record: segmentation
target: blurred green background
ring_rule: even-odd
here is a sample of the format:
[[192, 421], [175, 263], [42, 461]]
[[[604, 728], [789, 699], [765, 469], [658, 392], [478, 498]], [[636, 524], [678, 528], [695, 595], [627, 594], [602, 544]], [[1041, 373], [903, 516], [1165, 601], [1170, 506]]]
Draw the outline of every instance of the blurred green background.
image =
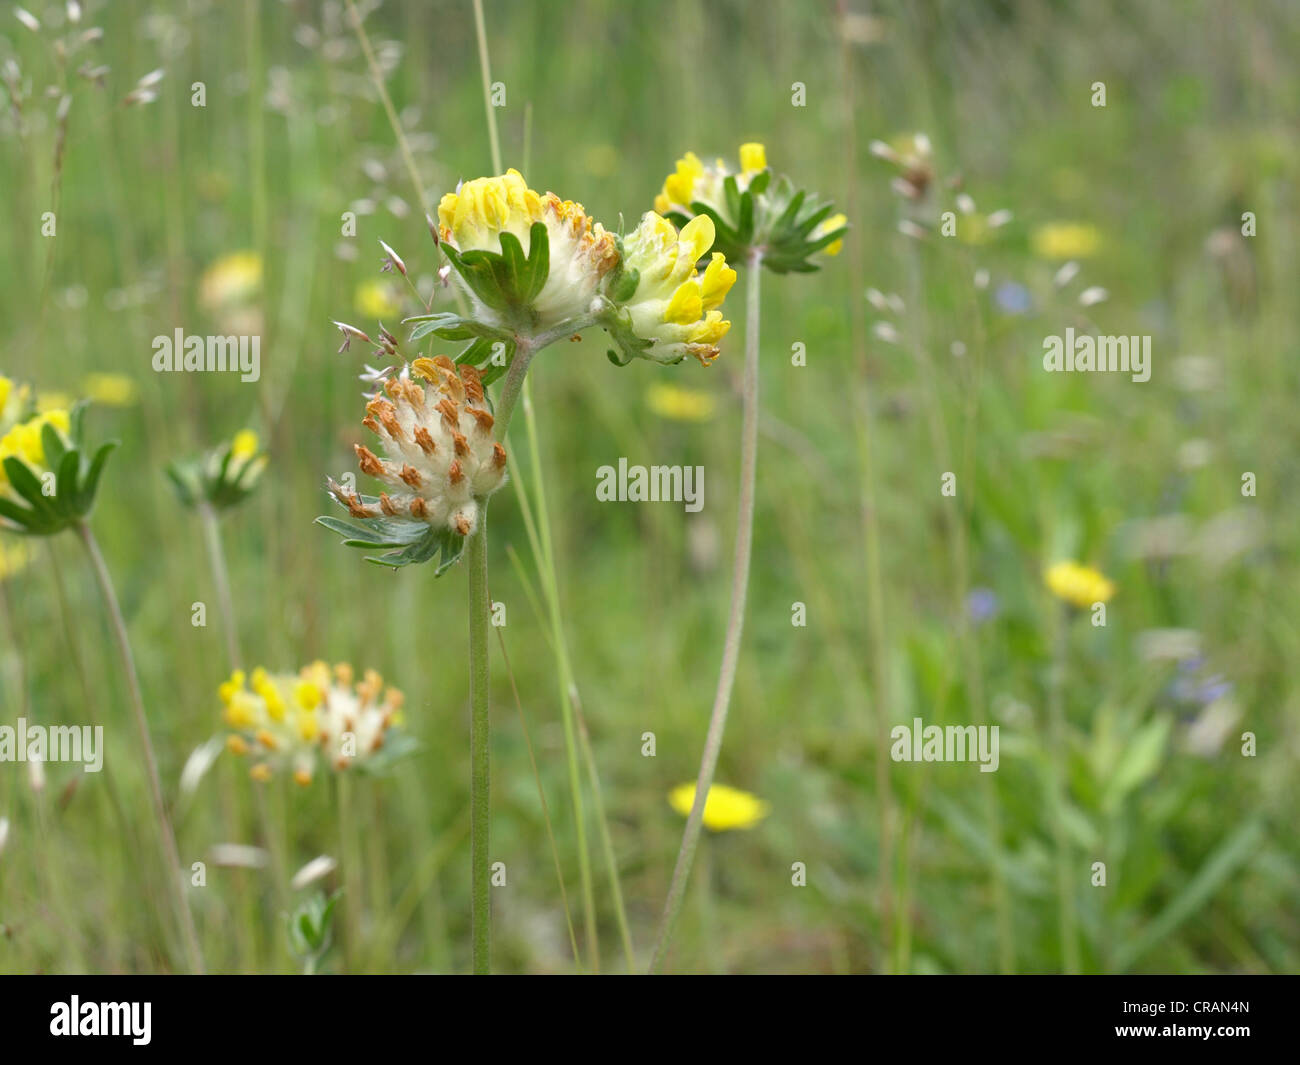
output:
[[[843, 252], [814, 275], [764, 278], [759, 493], [747, 630], [718, 780], [765, 798], [771, 813], [751, 831], [706, 834], [668, 966], [678, 972], [1290, 972], [1300, 967], [1296, 658], [1300, 655], [1296, 300], [1300, 9], [1282, 2], [812, 2], [484, 3], [503, 160], [608, 224], [633, 226], [684, 151], [733, 159], [740, 142], [762, 140], [773, 169], [834, 200], [852, 224]], [[365, 350], [337, 354], [336, 318], [367, 328], [417, 308], [380, 264], [385, 239], [428, 292], [441, 261], [344, 4], [87, 2], [75, 28], [58, 2], [27, 5], [42, 29], [0, 17], [7, 94], [0, 127], [2, 371], [49, 396], [93, 394], [92, 435], [119, 438], [94, 518], [134, 643], [183, 863], [207, 862], [207, 886], [189, 889], [211, 969], [296, 971], [280, 913], [353, 877], [326, 971], [462, 971], [468, 964], [468, 709], [464, 571], [379, 570], [311, 521], [330, 510], [323, 479], [355, 469]], [[530, 488], [544, 480], [565, 640], [590, 737], [637, 964], [646, 964], [683, 825], [666, 793], [696, 773], [721, 651], [735, 521], [743, 303], [739, 284], [728, 304], [734, 327], [715, 366], [610, 366], [599, 334], [545, 351], [531, 372], [539, 465], [516, 418], [511, 449]], [[0, 968], [8, 972], [167, 971], [181, 965], [159, 880], [146, 785], [102, 608], [74, 536], [34, 543], [24, 560], [5, 533], [2, 718], [106, 724], [106, 773], [52, 764], [39, 794], [21, 765], [1, 765]], [[373, 667], [407, 693], [406, 725], [422, 747], [388, 775], [349, 782], [357, 844], [344, 868], [296, 893], [271, 870], [222, 865], [220, 844], [279, 845], [289, 873], [318, 854], [343, 854], [335, 782], [253, 784], [244, 763], [224, 754], [191, 793], [178, 785], [189, 754], [222, 730], [215, 687], [230, 673], [198, 521], [176, 501], [162, 468], [250, 427], [271, 458], [257, 494], [221, 521], [244, 657], [281, 671], [321, 658]], [[577, 971], [512, 681], [518, 687], [550, 813], [583, 969], [625, 970], [589, 782], [583, 770], [597, 944], [587, 936], [552, 633], [530, 597], [540, 577], [513, 489], [492, 506], [491, 595], [506, 604], [508, 671], [493, 636], [493, 851], [508, 879], [493, 895], [497, 971]], [[429, 200], [492, 168], [472, 5], [363, 4], [366, 31]], [[889, 762], [880, 737], [911, 719], [1001, 726], [1001, 768]], [[1152, 379], [1042, 372], [1042, 339], [1066, 329], [1153, 336]], [[261, 335], [262, 380], [151, 372], [152, 338], [175, 331]], [[596, 502], [596, 468], [619, 460], [705, 466], [705, 509]], [[1042, 570], [1070, 558], [1094, 565], [1117, 584], [1103, 628], [1049, 596]], [[912, 148], [920, 131], [934, 147], [925, 202], [906, 201], [871, 141]], [[222, 303], [212, 265], [238, 251], [258, 257], [261, 284]], [[653, 389], [666, 383], [697, 392], [688, 418]], [[931, 227], [923, 240], [899, 232], [900, 217]], [[61, 157], [56, 108], [72, 95]], [[955, 238], [937, 232], [946, 210], [962, 216]], [[207, 628], [190, 625], [193, 602], [209, 604]]]

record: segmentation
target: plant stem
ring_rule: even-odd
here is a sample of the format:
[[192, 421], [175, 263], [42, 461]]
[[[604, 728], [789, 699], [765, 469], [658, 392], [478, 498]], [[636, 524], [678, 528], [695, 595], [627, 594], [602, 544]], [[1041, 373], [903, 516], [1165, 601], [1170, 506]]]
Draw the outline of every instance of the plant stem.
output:
[[482, 500], [477, 526], [467, 545], [467, 563], [469, 571], [469, 638], [471, 717], [471, 925], [473, 973], [487, 975], [490, 971], [490, 869], [489, 846], [490, 809], [490, 718], [488, 645], [490, 620], [487, 547], [487, 500]]
[[105, 562], [96, 539], [88, 524], [83, 521], [76, 528], [89, 556], [110, 620], [120, 661], [128, 684], [129, 700], [142, 747], [155, 815], [157, 819], [167, 877], [181, 926], [191, 970], [198, 975], [205, 971], [192, 914], [180, 878], [181, 867], [174, 832], [166, 809], [136, 666], [119, 603]]
[[688, 818], [669, 889], [650, 972], [662, 971], [673, 929], [679, 915], [700, 836], [704, 808], [717, 765], [738, 664], [751, 559], [759, 417], [759, 331], [762, 252], [752, 250], [747, 260], [745, 357], [743, 387], [743, 414], [738, 519], [730, 609], [719, 679], [697, 780], [693, 806]]
[[232, 670], [240, 668], [241, 658], [234, 616], [230, 583], [222, 545], [218, 515], [208, 503], [200, 503], [197, 509], [202, 527], [207, 555], [215, 586], [229, 663]]
[[1057, 603], [1052, 603], [1051, 641], [1052, 655], [1049, 678], [1049, 735], [1052, 788], [1053, 829], [1055, 838], [1059, 931], [1064, 972], [1072, 976], [1079, 973], [1079, 957], [1076, 930], [1071, 851], [1065, 823], [1065, 808], [1068, 798], [1066, 754], [1066, 725], [1063, 701], [1063, 691], [1068, 650], [1068, 617]]

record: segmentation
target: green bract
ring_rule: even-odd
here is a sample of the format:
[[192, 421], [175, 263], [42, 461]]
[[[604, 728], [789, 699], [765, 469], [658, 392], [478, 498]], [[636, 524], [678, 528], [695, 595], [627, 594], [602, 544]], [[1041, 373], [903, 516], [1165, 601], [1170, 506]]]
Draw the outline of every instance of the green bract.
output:
[[92, 510], [100, 478], [109, 454], [117, 445], [116, 441], [104, 443], [90, 455], [83, 442], [84, 411], [87, 405], [85, 400], [75, 406], [70, 415], [70, 430], [66, 437], [48, 422], [41, 429], [41, 443], [44, 456], [43, 468], [35, 467], [22, 458], [12, 455], [3, 458], [3, 467], [8, 487], [0, 487], [0, 528], [25, 535], [48, 536], [84, 522]]

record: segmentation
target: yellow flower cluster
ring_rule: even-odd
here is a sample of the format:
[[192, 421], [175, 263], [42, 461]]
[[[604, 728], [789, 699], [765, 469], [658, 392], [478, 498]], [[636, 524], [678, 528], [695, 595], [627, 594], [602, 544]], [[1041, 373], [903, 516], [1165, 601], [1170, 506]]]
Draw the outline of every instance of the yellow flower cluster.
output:
[[[501, 234], [508, 233], [518, 239], [525, 255], [531, 251], [530, 227], [539, 222], [545, 225], [549, 244], [549, 271], [546, 283], [531, 305], [542, 327], [587, 314], [606, 276], [619, 263], [615, 237], [587, 216], [582, 205], [550, 193], [539, 193], [530, 188], [518, 171], [511, 169], [504, 175], [479, 178], [463, 183], [456, 192], [444, 194], [438, 209], [440, 237], [461, 252], [480, 250], [499, 252]], [[487, 309], [479, 308], [480, 315], [491, 316]]]
[[[693, 213], [690, 205], [697, 201], [716, 207], [724, 203], [723, 188], [724, 181], [731, 173], [723, 159], [718, 158], [713, 166], [706, 166], [695, 153], [689, 151], [676, 162], [676, 170], [666, 178], [662, 189], [654, 203], [655, 210], [663, 215], [676, 210], [688, 215]], [[752, 142], [741, 145], [739, 150], [740, 170], [735, 174], [738, 190], [743, 193], [755, 176], [767, 168], [766, 150], [764, 144]]]
[[310, 784], [319, 758], [334, 770], [344, 770], [371, 757], [383, 747], [389, 727], [399, 725], [403, 694], [392, 686], [385, 689], [381, 675], [369, 669], [358, 682], [350, 665], [343, 662], [332, 667], [318, 660], [295, 674], [271, 674], [259, 666], [249, 675], [238, 669], [218, 689], [228, 727], [227, 748], [235, 754], [252, 758], [251, 777], [267, 781], [280, 769], [290, 770], [299, 785]]
[[1047, 588], [1057, 597], [1081, 609], [1086, 609], [1097, 603], [1103, 603], [1112, 598], [1116, 590], [1116, 585], [1095, 569], [1072, 561], [1065, 561], [1054, 564], [1046, 571], [1044, 578]]
[[624, 240], [626, 266], [639, 272], [637, 287], [625, 306], [636, 336], [653, 342], [649, 358], [663, 362], [675, 361], [688, 353], [707, 366], [719, 355], [718, 343], [731, 327], [718, 309], [738, 276], [721, 253], [714, 252], [706, 269], [697, 274], [696, 265], [713, 244], [716, 230], [713, 221], [705, 215], [691, 219], [679, 233], [673, 225], [655, 212], [646, 212], [637, 229]]
[[[753, 828], [766, 817], [770, 810], [770, 805], [765, 801], [747, 792], [724, 785], [712, 784], [706, 797], [703, 815], [703, 825], [713, 831], [723, 831]], [[684, 783], [674, 788], [669, 794], [669, 803], [676, 812], [684, 817], [689, 816], [694, 803], [696, 787], [695, 783]]]

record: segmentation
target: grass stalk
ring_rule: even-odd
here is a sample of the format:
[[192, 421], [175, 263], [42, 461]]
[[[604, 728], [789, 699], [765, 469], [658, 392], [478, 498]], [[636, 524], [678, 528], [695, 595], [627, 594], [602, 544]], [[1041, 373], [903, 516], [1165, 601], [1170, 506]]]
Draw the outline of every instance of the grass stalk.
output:
[[166, 808], [136, 666], [126, 627], [108, 569], [95, 536], [87, 523], [81, 522], [75, 527], [89, 556], [99, 589], [108, 613], [120, 662], [127, 681], [130, 706], [140, 741], [162, 848], [165, 869], [180, 924], [190, 968], [196, 975], [204, 973], [204, 965], [192, 913], [180, 879], [181, 868], [174, 831]]
[[720, 673], [693, 800], [672, 877], [651, 965], [651, 972], [662, 971], [673, 930], [679, 916], [701, 832], [704, 808], [717, 766], [738, 664], [751, 560], [759, 418], [759, 331], [761, 304], [760, 295], [762, 253], [755, 251], [748, 256], [746, 283], [746, 316], [740, 480], [737, 529], [732, 579], [731, 602]]

